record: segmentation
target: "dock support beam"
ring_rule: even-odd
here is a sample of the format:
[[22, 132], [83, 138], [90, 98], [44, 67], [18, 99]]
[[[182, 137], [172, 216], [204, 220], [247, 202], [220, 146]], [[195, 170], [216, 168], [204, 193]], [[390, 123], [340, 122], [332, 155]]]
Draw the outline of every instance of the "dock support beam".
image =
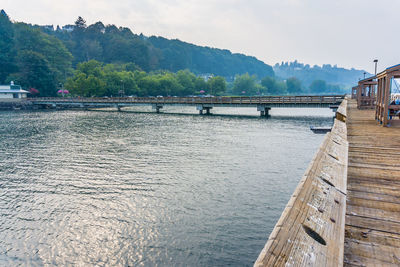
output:
[[270, 117], [269, 112], [271, 108], [267, 106], [263, 105], [258, 105], [257, 107], [257, 111], [261, 112], [260, 113], [260, 117], [264, 117], [268, 118]]

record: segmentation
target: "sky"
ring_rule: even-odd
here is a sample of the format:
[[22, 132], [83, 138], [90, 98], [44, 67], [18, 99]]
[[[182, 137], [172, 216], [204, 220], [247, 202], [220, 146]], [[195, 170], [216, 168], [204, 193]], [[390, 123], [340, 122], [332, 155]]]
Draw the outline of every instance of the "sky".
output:
[[81, 16], [90, 24], [101, 21], [105, 24], [114, 24], [118, 26], [129, 27], [133, 32], [138, 34], [162, 36], [171, 39], [177, 39], [197, 45], [228, 49], [233, 52], [254, 56], [270, 65], [277, 63], [296, 60], [311, 65], [336, 64], [340, 67], [362, 69], [374, 74], [374, 59], [378, 59], [378, 72], [390, 66], [400, 64], [400, 54], [397, 50], [400, 46], [400, 36], [397, 29], [399, 20], [400, 0], [245, 0], [113, 0], [56, 0], [0, 0], [0, 9], [4, 9], [12, 20], [42, 25], [58, 25], [73, 24], [77, 17]]

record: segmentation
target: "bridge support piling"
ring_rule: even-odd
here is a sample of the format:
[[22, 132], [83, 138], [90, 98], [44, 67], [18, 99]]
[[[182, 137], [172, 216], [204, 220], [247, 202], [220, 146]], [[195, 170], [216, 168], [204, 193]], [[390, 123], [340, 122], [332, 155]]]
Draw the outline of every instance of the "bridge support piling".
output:
[[153, 107], [151, 108], [156, 110], [156, 113], [160, 113], [160, 111], [163, 107], [163, 106], [158, 104], [154, 104], [151, 106]]
[[210, 106], [206, 105], [208, 106], [202, 105], [197, 105], [196, 108], [199, 112], [200, 115], [203, 115], [203, 111], [205, 110], [205, 114], [207, 115], [211, 115], [211, 114], [210, 110], [214, 107]]
[[257, 111], [261, 112], [260, 113], [260, 117], [264, 117], [268, 118], [270, 117], [269, 112], [271, 108], [263, 105], [258, 105], [257, 107]]

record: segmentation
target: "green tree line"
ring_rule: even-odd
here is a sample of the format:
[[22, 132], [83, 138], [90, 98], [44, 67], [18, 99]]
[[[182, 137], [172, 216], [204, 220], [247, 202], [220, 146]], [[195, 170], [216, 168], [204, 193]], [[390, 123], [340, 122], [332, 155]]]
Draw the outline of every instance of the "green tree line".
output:
[[158, 71], [147, 73], [138, 69], [132, 70], [131, 64], [104, 64], [95, 60], [90, 61], [78, 64], [73, 76], [67, 79], [65, 86], [73, 95], [89, 97], [95, 96], [99, 97], [104, 96], [156, 96], [160, 95], [165, 96], [183, 96], [199, 94], [207, 94], [220, 95], [226, 92], [227, 85], [225, 79], [219, 76], [211, 77], [207, 81], [203, 78], [197, 76], [188, 70], [181, 70], [175, 73], [164, 71]]
[[293, 77], [286, 80], [279, 80], [268, 75], [259, 81], [255, 75], [250, 75], [247, 73], [240, 75], [236, 75], [234, 82], [228, 84], [224, 78], [220, 76], [211, 77], [206, 80], [202, 77], [197, 76], [188, 70], [181, 70], [175, 73], [164, 71], [145, 72], [135, 68], [132, 64], [105, 64], [91, 59], [90, 61], [78, 64], [73, 76], [68, 79], [65, 86], [73, 95], [89, 97], [95, 96], [99, 97], [104, 96], [156, 96], [160, 95], [165, 96], [210, 95], [281, 95], [294, 94], [317, 93], [322, 89], [326, 92], [338, 89], [326, 83], [325, 81], [317, 80], [313, 82], [309, 89], [304, 89], [301, 83], [298, 79]]
[[61, 41], [54, 37], [44, 33], [40, 29], [34, 28], [24, 23], [12, 23], [4, 11], [0, 11], [0, 83], [8, 83], [11, 81], [15, 81], [26, 89], [33, 88], [38, 88], [43, 96], [52, 96], [56, 95], [56, 88], [58, 83], [65, 80], [65, 78], [72, 73], [71, 63], [73, 57]]

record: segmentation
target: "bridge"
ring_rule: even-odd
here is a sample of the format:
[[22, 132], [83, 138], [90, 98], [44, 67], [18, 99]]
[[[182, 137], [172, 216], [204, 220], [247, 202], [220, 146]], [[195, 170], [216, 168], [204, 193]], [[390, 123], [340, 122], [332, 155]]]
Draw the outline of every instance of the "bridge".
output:
[[272, 108], [282, 107], [287, 108], [329, 108], [336, 110], [346, 96], [342, 95], [322, 95], [320, 96], [265, 96], [243, 97], [152, 97], [116, 97], [110, 98], [106, 97], [102, 98], [32, 98], [28, 99], [34, 105], [45, 107], [55, 108], [58, 106], [69, 107], [94, 108], [115, 107], [120, 111], [122, 107], [151, 105], [158, 114], [164, 106], [195, 106], [201, 115], [204, 110], [206, 114], [210, 114], [210, 110], [214, 107], [256, 107], [261, 116], [269, 117], [269, 110]]

